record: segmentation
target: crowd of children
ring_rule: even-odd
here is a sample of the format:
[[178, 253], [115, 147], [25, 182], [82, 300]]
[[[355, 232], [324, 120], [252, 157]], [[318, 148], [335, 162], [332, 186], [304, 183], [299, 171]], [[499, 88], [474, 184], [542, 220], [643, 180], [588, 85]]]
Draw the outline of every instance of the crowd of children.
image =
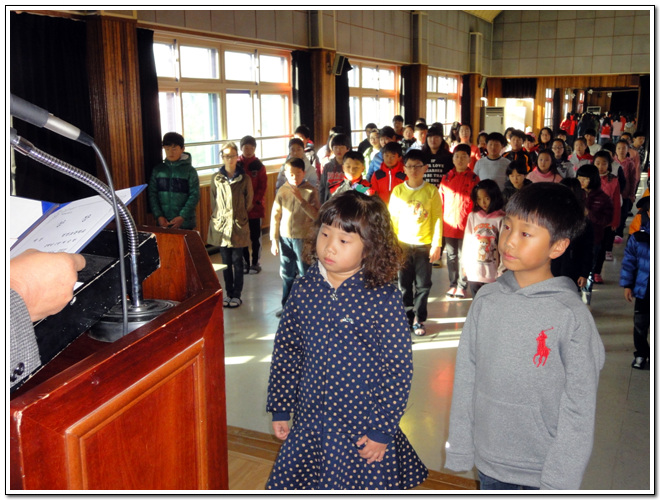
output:
[[[466, 124], [454, 123], [451, 145], [444, 139], [443, 124], [407, 123], [397, 114], [389, 126], [366, 125], [364, 141], [354, 150], [349, 135], [334, 126], [322, 151], [315, 152], [307, 126], [298, 126], [278, 175], [270, 222], [271, 253], [281, 259], [282, 303], [267, 397], [275, 435], [285, 441], [267, 485], [274, 489], [337, 488], [410, 488], [422, 482], [428, 473], [398, 426], [409, 393], [411, 376], [410, 335], [425, 336], [434, 264], [446, 253], [449, 299], [473, 298], [458, 349], [446, 467], [456, 470], [478, 469], [482, 489], [578, 488], [590, 454], [598, 377], [604, 361], [603, 347], [587, 307], [594, 284], [601, 284], [603, 261], [612, 260], [612, 245], [622, 242], [624, 224], [634, 203], [645, 157], [643, 131], [627, 134], [606, 115], [598, 128], [583, 125], [570, 113], [556, 135], [546, 126], [537, 136], [511, 128], [504, 133], [482, 131], [471, 145], [472, 129]], [[244, 274], [259, 273], [262, 222], [267, 181], [265, 168], [256, 155], [256, 139], [246, 135], [238, 147], [232, 142], [222, 145], [222, 166], [211, 181], [212, 215], [207, 242], [219, 247], [225, 265], [225, 308], [240, 307]], [[160, 226], [194, 228], [194, 208], [199, 197], [198, 181], [190, 176], [190, 157], [183, 158], [183, 137], [166, 134], [162, 143], [168, 158], [149, 183], [151, 209]], [[620, 280], [626, 301], [635, 298], [633, 368], [648, 368], [650, 211], [647, 197], [641, 202], [636, 229], [627, 242]], [[527, 400], [536, 388], [528, 380], [543, 386], [549, 396]], [[167, 166], [175, 179], [188, 176], [186, 198], [180, 181], [168, 181]], [[504, 314], [517, 324], [499, 324], [491, 318]], [[569, 471], [561, 462], [569, 455], [574, 464]], [[543, 415], [544, 433], [539, 434], [537, 415]], [[295, 415], [292, 431], [287, 425], [291, 412]]]

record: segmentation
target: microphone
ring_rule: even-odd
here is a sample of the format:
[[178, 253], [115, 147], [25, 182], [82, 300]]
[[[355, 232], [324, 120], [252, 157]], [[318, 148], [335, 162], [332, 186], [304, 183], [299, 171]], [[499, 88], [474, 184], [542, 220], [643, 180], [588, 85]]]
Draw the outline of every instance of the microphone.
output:
[[40, 128], [46, 128], [58, 134], [91, 147], [94, 142], [93, 138], [73, 125], [57, 117], [45, 110], [11, 93], [10, 98], [10, 114], [15, 117], [27, 122]]

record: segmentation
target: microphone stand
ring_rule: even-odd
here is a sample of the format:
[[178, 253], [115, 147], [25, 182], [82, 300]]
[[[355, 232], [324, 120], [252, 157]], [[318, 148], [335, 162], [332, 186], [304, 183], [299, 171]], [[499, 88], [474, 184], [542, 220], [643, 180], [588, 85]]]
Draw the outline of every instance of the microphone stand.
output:
[[[107, 320], [111, 323], [102, 327], [97, 335], [92, 334], [93, 338], [105, 341], [113, 341], [125, 335], [134, 329], [149, 321], [176, 304], [172, 301], [153, 299], [145, 301], [142, 295], [142, 288], [138, 273], [139, 239], [136, 225], [130, 213], [122, 201], [115, 198], [113, 189], [99, 179], [84, 171], [38, 149], [31, 143], [18, 135], [15, 129], [11, 128], [10, 142], [13, 148], [28, 157], [53, 169], [79, 181], [98, 192], [100, 196], [113, 206], [118, 227], [118, 238], [120, 242], [120, 267], [123, 271], [123, 253], [122, 220], [127, 231], [130, 256], [131, 283], [130, 308], [126, 303], [126, 283], [122, 273], [122, 295], [120, 304], [122, 309], [122, 332], [117, 332], [114, 326], [116, 322], [116, 306], [108, 313]], [[110, 182], [110, 174], [105, 165], [105, 160], [94, 143], [92, 146], [103, 162]], [[129, 317], [132, 321], [129, 328]]]

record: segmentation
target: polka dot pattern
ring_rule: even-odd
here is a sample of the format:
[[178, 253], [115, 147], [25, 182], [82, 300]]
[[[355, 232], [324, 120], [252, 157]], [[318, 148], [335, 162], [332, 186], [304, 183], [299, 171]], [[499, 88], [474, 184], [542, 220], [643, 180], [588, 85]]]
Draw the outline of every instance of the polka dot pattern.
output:
[[[267, 489], [407, 489], [422, 483], [429, 473], [398, 426], [409, 395], [412, 374], [412, 356], [410, 335], [400, 293], [392, 284], [367, 290], [362, 271], [349, 278], [335, 291], [322, 275], [316, 263], [304, 276], [296, 281], [285, 307], [276, 336], [269, 382], [267, 411], [274, 413], [294, 413], [293, 427], [281, 449], [267, 485]], [[389, 442], [383, 461], [371, 464], [360, 457], [355, 443], [365, 434], [376, 442]]]

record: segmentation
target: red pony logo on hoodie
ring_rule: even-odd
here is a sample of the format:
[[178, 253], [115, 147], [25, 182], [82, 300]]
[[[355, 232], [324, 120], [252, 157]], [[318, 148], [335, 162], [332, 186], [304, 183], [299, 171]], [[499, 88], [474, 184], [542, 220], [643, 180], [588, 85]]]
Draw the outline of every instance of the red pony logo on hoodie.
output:
[[[538, 367], [542, 365], [544, 366], [551, 350], [551, 349], [547, 347], [545, 342], [548, 336], [545, 334], [546, 330], [542, 330], [538, 337], [536, 338], [537, 344], [537, 353], [533, 357], [533, 362]], [[552, 330], [555, 328], [553, 327], [547, 330], [548, 331]], [[538, 356], [538, 362], [536, 359]]]

